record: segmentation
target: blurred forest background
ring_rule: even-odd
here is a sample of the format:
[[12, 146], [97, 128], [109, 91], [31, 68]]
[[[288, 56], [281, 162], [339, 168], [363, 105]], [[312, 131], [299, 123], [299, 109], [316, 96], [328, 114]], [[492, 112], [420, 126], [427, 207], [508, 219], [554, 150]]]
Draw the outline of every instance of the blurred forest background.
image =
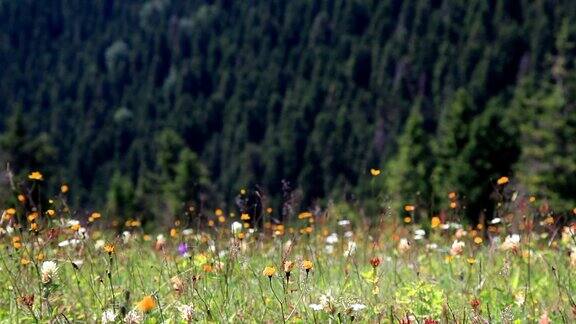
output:
[[[61, 183], [69, 184], [71, 205], [86, 208], [106, 206], [108, 212], [123, 217], [138, 214], [145, 218], [182, 212], [188, 205], [232, 206], [240, 188], [258, 188], [276, 207], [290, 198], [307, 207], [329, 200], [390, 202], [394, 209], [409, 203], [435, 212], [448, 206], [448, 192], [456, 191], [471, 218], [494, 207], [495, 180], [506, 175], [519, 193], [545, 199], [560, 213], [576, 208], [576, 2], [567, 0], [317, 0], [156, 0], [142, 1], [0, 0], [0, 160], [2, 167], [0, 201], [14, 200], [7, 184], [6, 161], [23, 180], [30, 171], [39, 170], [45, 174], [45, 190], [56, 193]], [[377, 178], [370, 175], [371, 167], [383, 170]]]

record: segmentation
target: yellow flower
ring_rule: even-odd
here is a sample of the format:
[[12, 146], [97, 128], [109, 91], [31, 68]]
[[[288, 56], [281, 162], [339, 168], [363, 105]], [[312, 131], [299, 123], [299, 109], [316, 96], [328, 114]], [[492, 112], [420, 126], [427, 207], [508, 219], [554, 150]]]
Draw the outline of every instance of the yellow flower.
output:
[[474, 243], [478, 244], [478, 245], [483, 243], [483, 241], [482, 237], [478, 236], [477, 235], [474, 239]]
[[498, 186], [499, 185], [503, 185], [508, 183], [509, 182], [509, 178], [505, 176], [502, 177], [500, 177], [497, 181]]
[[29, 214], [27, 218], [29, 222], [33, 222], [37, 219], [38, 215], [38, 213], [37, 212], [33, 212]]
[[301, 212], [298, 216], [299, 219], [305, 219], [310, 218], [314, 215], [311, 212], [307, 211], [303, 212]]
[[105, 244], [103, 248], [105, 252], [106, 252], [110, 255], [114, 253], [115, 251], [115, 246], [113, 244], [109, 243], [108, 243], [106, 244]]
[[472, 257], [468, 257], [470, 258], [467, 258], [467, 263], [471, 265], [475, 264], [478, 261], [474, 258]]
[[138, 302], [137, 307], [141, 312], [146, 313], [150, 311], [155, 308], [156, 304], [156, 302], [153, 296], [148, 295], [148, 296], [143, 297], [143, 299], [142, 300]]
[[432, 217], [431, 222], [431, 228], [436, 228], [440, 226], [441, 225], [441, 221], [439, 217], [435, 216], [436, 217]]
[[264, 268], [263, 273], [264, 276], [268, 276], [271, 279], [274, 274], [276, 273], [276, 269], [277, 268], [268, 266]]
[[380, 175], [381, 171], [381, 170], [375, 168], [371, 168], [370, 171], [370, 172], [372, 176], [376, 176]]
[[46, 211], [46, 214], [51, 217], [52, 217], [56, 214], [55, 210], [51, 209], [50, 209]]
[[26, 198], [23, 194], [19, 194], [17, 197], [17, 198], [20, 203], [24, 203], [26, 200]]
[[69, 186], [65, 184], [62, 184], [60, 188], [61, 193], [67, 193], [69, 190]]
[[455, 202], [451, 202], [450, 205], [451, 210], [452, 209], [456, 209], [457, 207], [457, 203]]
[[273, 210], [271, 207], [268, 207], [266, 210], [267, 213], [270, 214], [274, 211]]
[[34, 171], [29, 174], [28, 177], [31, 180], [42, 181], [43, 179], [43, 174], [38, 171]]
[[25, 266], [31, 263], [31, 261], [26, 258], [22, 258], [20, 261], [21, 265]]
[[247, 213], [242, 213], [240, 219], [243, 220], [248, 220], [250, 219], [250, 215]]
[[179, 234], [178, 233], [176, 228], [172, 228], [170, 231], [170, 235], [171, 237], [175, 237]]
[[404, 222], [406, 223], [410, 223], [412, 222], [412, 218], [408, 216], [404, 217]]
[[216, 216], [220, 216], [224, 214], [223, 213], [222, 209], [219, 208], [215, 210], [215, 214]]
[[16, 236], [12, 238], [12, 244], [15, 249], [18, 249], [22, 247], [21, 238], [18, 236]]
[[304, 260], [302, 263], [302, 268], [308, 272], [313, 269], [313, 265], [312, 261], [308, 260]]

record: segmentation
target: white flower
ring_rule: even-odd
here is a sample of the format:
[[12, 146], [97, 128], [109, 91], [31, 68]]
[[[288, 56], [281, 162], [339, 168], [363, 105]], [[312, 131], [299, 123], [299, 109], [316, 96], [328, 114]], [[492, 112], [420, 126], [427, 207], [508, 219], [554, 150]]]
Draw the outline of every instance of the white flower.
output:
[[80, 243], [80, 240], [76, 239], [69, 239], [71, 240], [66, 240], [59, 242], [58, 246], [60, 247], [75, 246]]
[[131, 238], [132, 235], [131, 234], [129, 231], [124, 231], [122, 234], [123, 241], [125, 244], [129, 242]]
[[497, 218], [499, 217], [492, 219], [490, 222], [490, 224], [497, 224], [501, 222], [501, 218]]
[[238, 233], [242, 230], [243, 226], [242, 223], [238, 222], [239, 221], [234, 221], [231, 225], [231, 230], [234, 234]]
[[353, 311], [359, 311], [365, 309], [367, 306], [363, 304], [355, 303], [356, 304], [351, 304], [350, 307], [352, 310]]
[[348, 220], [344, 220], [346, 219], [338, 221], [338, 225], [343, 226], [351, 225], [349, 224], [352, 223]]
[[138, 324], [142, 322], [143, 320], [143, 315], [139, 312], [136, 310], [131, 310], [131, 311], [127, 313], [127, 314], [124, 318], [124, 323], [129, 324]]
[[70, 227], [75, 226], [80, 224], [81, 223], [77, 220], [73, 219], [69, 219], [66, 224], [66, 226]]
[[465, 245], [465, 242], [461, 241], [455, 240], [452, 245], [450, 250], [450, 254], [453, 256], [460, 255], [463, 253]]
[[348, 245], [346, 251], [344, 252], [344, 256], [347, 257], [351, 256], [355, 253], [357, 246], [357, 244], [353, 241], [348, 241]]
[[55, 261], [44, 261], [41, 267], [41, 275], [42, 283], [47, 284], [51, 282], [56, 279], [57, 275], [58, 267]]
[[7, 234], [11, 236], [13, 234], [14, 230], [14, 228], [12, 226], [8, 225], [7, 224], [6, 229]]
[[319, 304], [309, 304], [309, 307], [313, 309], [315, 311], [321, 311], [323, 308], [323, 306]]
[[186, 229], [182, 230], [182, 235], [187, 236], [192, 235], [193, 233], [193, 229], [187, 228], [189, 229]]
[[80, 268], [83, 264], [84, 261], [82, 260], [73, 260], [72, 263], [78, 268]]
[[79, 238], [80, 239], [86, 239], [88, 238], [87, 229], [84, 227], [80, 227], [76, 233], [75, 236]]
[[401, 238], [398, 245], [398, 250], [400, 253], [404, 253], [409, 251], [411, 248], [410, 242], [405, 238]]
[[439, 246], [435, 243], [431, 243], [426, 245], [426, 249], [431, 250], [436, 250], [438, 247]]
[[334, 244], [338, 242], [339, 241], [338, 237], [336, 233], [331, 233], [326, 239], [326, 243], [329, 244]]
[[515, 251], [519, 248], [520, 242], [520, 235], [516, 234], [512, 234], [507, 236], [501, 246], [501, 249], [505, 251], [511, 250]]
[[116, 313], [111, 309], [107, 309], [102, 313], [101, 320], [102, 324], [114, 323], [116, 319]]
[[326, 245], [325, 248], [326, 253], [329, 254], [333, 254], [334, 252], [334, 246], [332, 245]]
[[418, 229], [414, 231], [414, 234], [418, 236], [425, 236], [426, 234], [425, 230], [422, 229]]
[[346, 231], [344, 234], [345, 237], [347, 238], [351, 238], [353, 236], [353, 232], [351, 231]]
[[525, 296], [523, 292], [521, 291], [519, 291], [519, 292], [515, 294], [515, 302], [518, 306], [522, 306], [524, 304], [525, 300]]
[[104, 240], [100, 239], [95, 242], [94, 247], [97, 250], [99, 250], [103, 248], [105, 244], [106, 244]]
[[177, 307], [183, 320], [189, 322], [191, 322], [193, 318], [194, 314], [194, 310], [192, 306], [183, 304]]

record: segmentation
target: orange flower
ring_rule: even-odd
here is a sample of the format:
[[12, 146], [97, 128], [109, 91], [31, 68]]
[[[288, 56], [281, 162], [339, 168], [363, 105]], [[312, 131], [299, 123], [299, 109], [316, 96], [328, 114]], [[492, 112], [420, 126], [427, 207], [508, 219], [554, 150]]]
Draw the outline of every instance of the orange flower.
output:
[[242, 213], [240, 219], [243, 220], [248, 220], [250, 219], [250, 215], [247, 213]]
[[156, 302], [153, 296], [147, 295], [149, 296], [145, 296], [142, 300], [138, 302], [137, 307], [141, 312], [146, 313], [150, 311], [155, 308], [156, 304]]
[[113, 244], [109, 243], [108, 243], [106, 244], [105, 244], [103, 248], [105, 252], [106, 252], [110, 255], [114, 253], [115, 251], [115, 246]]
[[405, 205], [404, 208], [405, 211], [410, 212], [414, 211], [415, 210], [415, 206], [413, 205], [412, 205], [408, 204], [410, 205]]
[[301, 212], [298, 216], [299, 219], [305, 219], [310, 218], [314, 215], [311, 212], [307, 211], [303, 212]]
[[43, 179], [43, 174], [38, 171], [34, 171], [29, 174], [28, 177], [31, 180], [42, 181]]
[[500, 185], [504, 185], [508, 183], [509, 183], [509, 178], [505, 176], [502, 177], [501, 177], [497, 180], [497, 184]]
[[65, 184], [62, 184], [60, 188], [61, 193], [67, 193], [69, 190], [69, 186]]

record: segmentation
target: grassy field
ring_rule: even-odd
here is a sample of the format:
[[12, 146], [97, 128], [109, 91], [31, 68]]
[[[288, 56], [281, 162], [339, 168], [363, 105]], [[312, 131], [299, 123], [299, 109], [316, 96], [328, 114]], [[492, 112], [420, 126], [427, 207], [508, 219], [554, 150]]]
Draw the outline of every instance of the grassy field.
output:
[[204, 225], [192, 229], [179, 222], [163, 233], [146, 233], [137, 219], [112, 227], [113, 222], [96, 211], [73, 220], [61, 196], [46, 207], [31, 211], [26, 196], [20, 196], [21, 205], [2, 208], [0, 267], [0, 319], [4, 322], [107, 323], [118, 322], [137, 323], [224, 322], [245, 323], [268, 322], [338, 323], [343, 322], [416, 323], [573, 323], [576, 319], [573, 274], [576, 264], [575, 227], [552, 214], [536, 200], [530, 199], [528, 208], [520, 210], [502, 204], [497, 217], [478, 224], [463, 225], [456, 210], [415, 224], [410, 216], [417, 212], [415, 206], [405, 206], [406, 218], [398, 220], [388, 215], [377, 215], [370, 220], [343, 213], [334, 206], [320, 212], [303, 211], [289, 224], [273, 224], [268, 221], [273, 212], [266, 213], [262, 229], [249, 229], [248, 214], [236, 214], [218, 209], [209, 213]]

